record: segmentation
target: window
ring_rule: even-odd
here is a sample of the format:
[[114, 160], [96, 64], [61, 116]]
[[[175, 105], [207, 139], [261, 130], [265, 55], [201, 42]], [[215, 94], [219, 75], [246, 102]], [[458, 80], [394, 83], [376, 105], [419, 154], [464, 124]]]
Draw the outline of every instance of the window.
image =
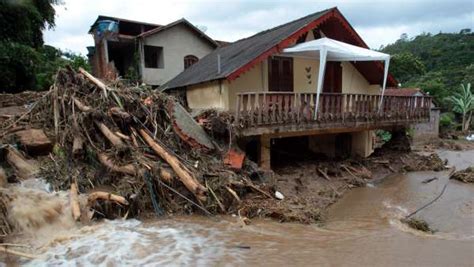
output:
[[144, 48], [144, 52], [145, 68], [164, 68], [163, 55], [163, 49], [162, 47], [145, 45]]
[[189, 67], [197, 62], [198, 62], [199, 59], [196, 56], [192, 55], [188, 55], [184, 57], [184, 69], [190, 68]]

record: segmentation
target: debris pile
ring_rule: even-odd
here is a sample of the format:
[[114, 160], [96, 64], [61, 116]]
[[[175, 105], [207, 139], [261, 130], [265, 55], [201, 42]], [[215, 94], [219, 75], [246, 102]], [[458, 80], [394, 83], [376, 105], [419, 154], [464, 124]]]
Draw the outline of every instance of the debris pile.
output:
[[[118, 82], [107, 85], [83, 70], [76, 72], [70, 68], [58, 72], [54, 85], [47, 93], [39, 95], [24, 113], [0, 120], [0, 139], [3, 144], [0, 154], [9, 163], [4, 166], [10, 182], [17, 182], [36, 177], [44, 178], [56, 191], [69, 190], [69, 203], [74, 219], [79, 220], [86, 210], [89, 220], [93, 216], [105, 218], [146, 216], [152, 212], [161, 215], [172, 213], [192, 213], [198, 211], [205, 214], [232, 213], [237, 211], [242, 198], [251, 191], [273, 201], [278, 201], [269, 187], [262, 183], [257, 185], [249, 178], [262, 172], [243, 157], [238, 157], [242, 164], [232, 166], [225, 164], [224, 158], [232, 147], [232, 130], [228, 121], [210, 112], [203, 114], [197, 122], [172, 96], [139, 86], [127, 86]], [[11, 201], [5, 189], [0, 189], [0, 210], [4, 215]]]
[[408, 172], [413, 171], [427, 171], [431, 170], [436, 171], [441, 171], [446, 169], [446, 163], [438, 155], [434, 153], [427, 156], [418, 154], [412, 153], [408, 159], [400, 158], [404, 164], [404, 170]]
[[450, 179], [454, 179], [465, 183], [474, 183], [474, 167], [468, 167], [466, 169], [454, 172], [450, 177]]
[[407, 218], [401, 220], [402, 222], [406, 224], [410, 227], [416, 230], [432, 234], [436, 232], [435, 230], [431, 229], [429, 225], [425, 220], [417, 218], [412, 217], [412, 218], [405, 219]]

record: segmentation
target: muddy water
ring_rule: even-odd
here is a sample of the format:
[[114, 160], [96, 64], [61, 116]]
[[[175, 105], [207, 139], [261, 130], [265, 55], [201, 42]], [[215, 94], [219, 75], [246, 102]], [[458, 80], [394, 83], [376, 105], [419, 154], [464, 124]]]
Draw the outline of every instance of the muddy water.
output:
[[[242, 226], [235, 217], [219, 217], [215, 220], [199, 217], [184, 217], [142, 222], [134, 220], [105, 222], [95, 225], [69, 230], [68, 234], [55, 236], [49, 244], [36, 245], [35, 251], [42, 254], [40, 259], [24, 263], [31, 266], [70, 265], [87, 266], [91, 265], [114, 266], [126, 265], [147, 266], [163, 265], [226, 266], [238, 265], [279, 266], [295, 265], [308, 266], [474, 266], [474, 186], [448, 180], [448, 172], [415, 172], [407, 174], [397, 174], [381, 179], [366, 187], [352, 190], [330, 209], [326, 226], [291, 224], [282, 224], [267, 220], [254, 220], [251, 225]], [[437, 196], [447, 182], [449, 183], [443, 196], [431, 206], [416, 215], [427, 221], [437, 232], [432, 235], [414, 231], [402, 224], [399, 219]], [[474, 164], [474, 151], [460, 152], [441, 151], [440, 155], [448, 159], [450, 165], [455, 165], [460, 169]], [[438, 179], [423, 185], [422, 180], [434, 177]]]

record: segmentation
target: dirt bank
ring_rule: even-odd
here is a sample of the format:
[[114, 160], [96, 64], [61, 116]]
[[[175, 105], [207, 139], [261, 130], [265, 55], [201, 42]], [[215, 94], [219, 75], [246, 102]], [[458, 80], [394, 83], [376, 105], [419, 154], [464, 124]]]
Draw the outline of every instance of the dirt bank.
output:
[[260, 216], [273, 218], [283, 222], [294, 221], [304, 223], [324, 223], [325, 218], [328, 207], [339, 199], [349, 190], [356, 187], [366, 186], [371, 183], [375, 183], [374, 177], [383, 177], [391, 173], [402, 173], [412, 171], [425, 171], [429, 170], [438, 171], [446, 170], [445, 163], [435, 154], [429, 153], [425, 155], [415, 152], [403, 152], [385, 148], [377, 150], [370, 158], [354, 158], [340, 161], [332, 160], [310, 160], [294, 162], [289, 165], [274, 168], [273, 189], [282, 193], [285, 198], [281, 201], [276, 201], [263, 198], [258, 195], [247, 195], [240, 207], [241, 214], [250, 217]]

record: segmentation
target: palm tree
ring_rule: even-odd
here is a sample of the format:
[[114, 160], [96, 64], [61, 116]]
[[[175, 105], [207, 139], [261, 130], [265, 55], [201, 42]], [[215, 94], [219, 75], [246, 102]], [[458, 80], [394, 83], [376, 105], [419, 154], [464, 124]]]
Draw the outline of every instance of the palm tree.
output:
[[465, 87], [462, 83], [460, 92], [456, 92], [451, 96], [447, 99], [453, 104], [453, 111], [462, 114], [462, 131], [465, 132], [468, 130], [474, 109], [474, 95], [471, 89], [471, 85], [469, 82]]

